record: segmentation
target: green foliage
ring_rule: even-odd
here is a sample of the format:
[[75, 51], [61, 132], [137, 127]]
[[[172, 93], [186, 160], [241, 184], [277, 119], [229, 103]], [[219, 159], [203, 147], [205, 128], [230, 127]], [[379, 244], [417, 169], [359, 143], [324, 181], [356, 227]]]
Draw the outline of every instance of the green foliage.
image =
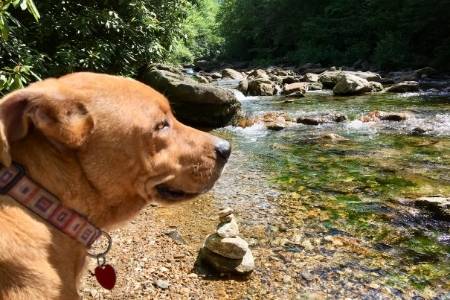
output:
[[217, 26], [216, 20], [215, 20], [220, 6], [218, 0], [199, 0], [192, 8], [188, 16], [182, 26], [183, 35], [175, 41], [175, 48], [172, 55], [172, 61], [177, 62], [192, 63], [195, 59], [208, 58], [215, 58], [220, 52], [223, 39], [219, 36]]
[[447, 18], [450, 7], [450, 0], [413, 0], [409, 1], [367, 0], [325, 0], [321, 1], [305, 0], [224, 0], [218, 15], [219, 29], [225, 40], [225, 53], [227, 58], [237, 60], [251, 60], [294, 63], [319, 62], [326, 65], [351, 65], [359, 60], [366, 61], [381, 68], [419, 67], [429, 65], [445, 70], [450, 70], [450, 23]]
[[[36, 3], [37, 9], [31, 0], [14, 0], [1, 3], [0, 18], [0, 31], [5, 37], [0, 45], [0, 58], [2, 65], [1, 82], [4, 92], [17, 88], [34, 78], [54, 76], [76, 71], [92, 71], [135, 76], [141, 68], [152, 62], [177, 61], [191, 61], [197, 57], [210, 55], [221, 41], [214, 33], [215, 12], [218, 8], [218, 2], [211, 0], [105, 0], [97, 1], [75, 0], [42, 0]], [[21, 11], [8, 9], [12, 5], [28, 10], [31, 14], [25, 14]], [[38, 11], [43, 12], [40, 21], [36, 22], [39, 17]], [[13, 78], [20, 78], [19, 82]]]
[[[27, 51], [23, 49], [23, 45], [17, 42], [15, 38], [10, 39], [10, 28], [9, 24], [13, 23], [17, 27], [21, 26], [18, 20], [12, 16], [8, 9], [20, 7], [23, 11], [27, 10], [34, 18], [38, 22], [40, 15], [33, 1], [34, 0], [8, 0], [0, 2], [0, 40], [5, 48], [10, 52], [16, 52], [19, 57], [27, 57]], [[0, 94], [4, 91], [20, 88], [30, 81], [31, 78], [38, 79], [40, 78], [31, 70], [31, 66], [27, 64], [22, 65], [17, 63], [14, 67], [0, 66]], [[25, 58], [22, 63], [27, 61]], [[4, 58], [1, 55], [0, 58]]]

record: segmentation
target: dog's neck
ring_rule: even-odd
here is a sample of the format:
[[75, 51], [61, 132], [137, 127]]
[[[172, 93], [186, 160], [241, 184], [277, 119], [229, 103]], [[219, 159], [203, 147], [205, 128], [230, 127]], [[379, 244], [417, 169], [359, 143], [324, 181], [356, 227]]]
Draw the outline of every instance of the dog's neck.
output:
[[119, 207], [117, 203], [123, 203], [123, 201], [114, 201], [115, 199], [106, 199], [91, 183], [86, 176], [75, 152], [71, 150], [63, 151], [51, 143], [43, 136], [38, 132], [34, 131], [28, 135], [25, 139], [17, 142], [12, 145], [13, 160], [26, 167], [28, 176], [57, 197], [58, 197], [62, 204], [87, 217], [89, 221], [106, 231], [112, 226], [126, 220], [142, 208], [146, 204], [144, 200], [137, 197], [128, 203], [126, 208], [129, 212], [125, 214], [123, 205]]

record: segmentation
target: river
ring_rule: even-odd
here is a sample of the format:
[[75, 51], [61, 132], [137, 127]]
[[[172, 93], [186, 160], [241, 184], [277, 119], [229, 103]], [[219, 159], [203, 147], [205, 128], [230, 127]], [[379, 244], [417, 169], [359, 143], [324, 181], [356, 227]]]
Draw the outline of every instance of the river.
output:
[[[266, 112], [283, 112], [295, 117], [312, 113], [343, 113], [349, 117], [346, 122], [313, 126], [300, 124], [280, 131], [268, 131], [262, 123], [245, 128], [228, 127], [214, 132], [233, 143], [233, 153], [225, 173], [212, 192], [217, 207], [228, 205], [237, 210], [244, 233], [258, 251], [261, 281], [260, 288], [249, 293], [260, 294], [262, 290], [276, 297], [284, 297], [300, 286], [338, 296], [346, 296], [349, 290], [354, 290], [356, 294], [375, 296], [379, 293], [397, 297], [420, 296], [427, 298], [450, 296], [450, 221], [447, 216], [435, 216], [432, 211], [419, 209], [406, 199], [414, 199], [424, 196], [450, 196], [450, 97], [443, 95], [411, 94], [394, 95], [390, 94], [339, 98], [328, 95], [310, 94], [287, 104], [279, 97], [246, 98], [242, 100], [243, 109], [252, 115], [260, 115]], [[391, 111], [406, 111], [413, 116], [407, 120], [399, 122], [386, 121], [364, 123], [358, 120], [360, 116], [374, 110]], [[321, 138], [325, 133], [337, 133], [349, 141], [336, 142]], [[282, 288], [277, 290], [269, 282], [281, 276]], [[417, 128], [422, 128], [426, 132], [417, 134]]]

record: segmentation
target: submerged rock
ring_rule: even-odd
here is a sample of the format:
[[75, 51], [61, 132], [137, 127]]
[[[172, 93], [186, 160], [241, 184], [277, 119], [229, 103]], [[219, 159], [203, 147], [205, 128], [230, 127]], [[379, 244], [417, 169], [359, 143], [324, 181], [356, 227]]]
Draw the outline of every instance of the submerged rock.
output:
[[232, 123], [235, 118], [240, 114], [240, 104], [233, 92], [229, 90], [214, 86], [200, 83], [177, 72], [177, 73], [152, 67], [141, 76], [140, 80], [156, 89], [167, 96], [172, 106], [176, 116], [185, 123], [211, 127], [218, 127], [225, 126]]
[[319, 137], [323, 140], [328, 140], [334, 142], [339, 142], [348, 141], [350, 140], [346, 138], [337, 134], [333, 133], [325, 133], [327, 134], [323, 134]]
[[419, 91], [419, 83], [415, 81], [404, 81], [393, 85], [385, 90], [386, 92], [397, 93], [415, 92]]
[[387, 121], [397, 121], [397, 122], [406, 120], [410, 118], [410, 114], [405, 112], [389, 112], [377, 111], [374, 111], [370, 112], [366, 115], [363, 116], [359, 119], [363, 122], [368, 122]]
[[285, 123], [281, 123], [274, 122], [266, 124], [267, 129], [275, 131], [280, 131], [286, 128], [287, 127]]
[[329, 113], [331, 114], [322, 114], [312, 115], [302, 116], [297, 118], [297, 123], [299, 123], [307, 125], [318, 125], [326, 123], [335, 123], [342, 122], [346, 120], [347, 120], [347, 116], [346, 116], [342, 114], [335, 114]]

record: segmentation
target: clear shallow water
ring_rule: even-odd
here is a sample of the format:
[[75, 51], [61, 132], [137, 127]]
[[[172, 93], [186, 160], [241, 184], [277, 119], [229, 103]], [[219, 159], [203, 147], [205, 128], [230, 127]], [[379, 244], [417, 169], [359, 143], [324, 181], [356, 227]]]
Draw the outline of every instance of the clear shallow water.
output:
[[[412, 95], [408, 97], [395, 95], [376, 95], [340, 98], [312, 94], [293, 103], [284, 103], [282, 98], [248, 98], [242, 100], [243, 110], [252, 115], [259, 115], [268, 112], [283, 112], [293, 117], [314, 113], [343, 113], [350, 119], [343, 123], [312, 126], [299, 124], [277, 132], [267, 131], [262, 123], [246, 128], [228, 127], [214, 132], [231, 140], [234, 147], [234, 152], [224, 175], [213, 192], [217, 199], [239, 209], [248, 227], [283, 222], [290, 230], [308, 230], [309, 234], [345, 236], [355, 238], [371, 250], [365, 254], [366, 264], [382, 269], [385, 284], [397, 288], [417, 290], [432, 289], [439, 295], [447, 294], [450, 290], [450, 220], [444, 218], [436, 219], [431, 213], [400, 203], [403, 198], [413, 199], [423, 196], [440, 195], [450, 197], [450, 97], [443, 96]], [[413, 117], [403, 122], [379, 122], [363, 123], [357, 120], [362, 115], [375, 110], [396, 112], [405, 111], [411, 113]], [[348, 139], [342, 143], [319, 138], [323, 133], [336, 133]], [[425, 134], [413, 136], [412, 131], [418, 127], [425, 129]]]

